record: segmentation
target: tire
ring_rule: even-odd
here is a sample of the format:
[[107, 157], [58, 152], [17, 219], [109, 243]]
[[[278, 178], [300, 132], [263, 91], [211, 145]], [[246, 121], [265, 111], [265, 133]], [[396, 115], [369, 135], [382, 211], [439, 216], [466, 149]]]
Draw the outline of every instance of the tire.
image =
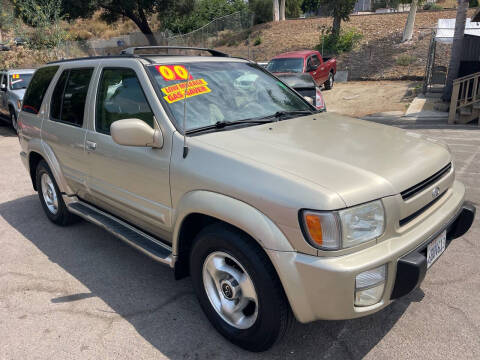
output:
[[331, 73], [330, 71], [328, 80], [324, 83], [325, 89], [328, 90], [332, 89], [334, 85], [334, 76], [332, 72]]
[[14, 111], [10, 110], [10, 118], [11, 124], [16, 133], [18, 133], [18, 126], [17, 119], [16, 115]]
[[41, 160], [36, 169], [36, 185], [41, 204], [48, 218], [54, 223], [61, 226], [65, 226], [74, 222], [77, 218], [75, 215], [69, 212], [63, 200], [61, 193], [48, 165], [44, 160]]
[[[230, 226], [221, 224], [214, 224], [203, 229], [197, 236], [190, 255], [190, 271], [195, 291], [201, 306], [207, 317], [214, 327], [228, 340], [246, 350], [254, 352], [259, 352], [267, 350], [278, 340], [284, 336], [292, 322], [292, 314], [286, 297], [273, 265], [260, 247], [247, 235]], [[218, 308], [218, 303], [223, 303], [231, 304], [238, 300], [238, 306], [242, 308], [239, 321], [235, 324], [231, 318], [239, 318], [236, 311], [237, 316], [227, 317]], [[211, 275], [210, 267], [218, 271], [220, 281], [215, 281]], [[213, 264], [223, 264], [220, 271]], [[231, 273], [242, 276], [229, 277]], [[230, 302], [230, 298], [237, 299]], [[250, 300], [256, 297], [256, 301]]]

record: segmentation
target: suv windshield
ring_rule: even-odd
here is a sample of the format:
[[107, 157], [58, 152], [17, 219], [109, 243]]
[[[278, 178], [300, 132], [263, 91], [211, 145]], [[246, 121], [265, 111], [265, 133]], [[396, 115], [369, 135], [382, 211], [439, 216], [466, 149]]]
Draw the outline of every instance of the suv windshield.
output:
[[278, 58], [270, 61], [267, 66], [267, 70], [273, 73], [299, 73], [303, 72], [303, 68], [304, 60], [303, 58]]
[[160, 88], [161, 96], [173, 115], [177, 128], [183, 128], [184, 106], [184, 96], [187, 83], [186, 79], [189, 75], [186, 109], [186, 131], [202, 128], [219, 123], [227, 123], [250, 119], [258, 119], [271, 116], [280, 112], [313, 111], [306, 101], [293, 92], [277, 79], [261, 70], [254, 64], [239, 62], [200, 62], [191, 64], [159, 65], [149, 67], [150, 71]]
[[33, 75], [34, 74], [14, 74], [10, 75], [10, 88], [11, 90], [15, 90], [26, 89], [28, 86], [30, 82]]

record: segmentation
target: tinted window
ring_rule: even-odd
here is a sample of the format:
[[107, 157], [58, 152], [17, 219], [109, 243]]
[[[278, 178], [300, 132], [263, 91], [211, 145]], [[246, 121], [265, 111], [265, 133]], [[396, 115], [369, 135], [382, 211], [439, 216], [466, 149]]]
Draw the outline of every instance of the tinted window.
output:
[[61, 111], [63, 96], [64, 91], [69, 72], [70, 71], [66, 70], [61, 75], [55, 87], [54, 91], [52, 95], [51, 108], [51, 118], [55, 120], [61, 120]]
[[140, 119], [144, 121], [153, 128], [153, 113], [146, 99], [138, 79], [135, 73], [132, 69], [122, 68], [113, 68], [109, 69], [104, 69], [101, 78], [97, 97], [96, 116], [96, 130], [101, 133], [110, 134], [110, 125], [117, 120], [132, 118]]
[[29, 112], [29, 113], [38, 114], [44, 97], [47, 90], [50, 84], [58, 69], [58, 66], [52, 66], [39, 69], [34, 75], [26, 92], [23, 103], [22, 111]]
[[1, 75], [0, 76], [2, 78], [1, 83], [6, 89], [7, 83], [7, 77], [5, 73], [5, 75], [3, 74]]
[[316, 67], [318, 67], [320, 64], [319, 58], [315, 55], [313, 55], [312, 58], [312, 64]]
[[64, 122], [78, 126], [82, 126], [84, 117], [86, 99], [91, 78], [94, 70], [90, 68], [85, 68], [83, 69], [78, 69], [66, 70], [61, 76], [52, 96], [52, 109], [51, 114], [52, 118]]

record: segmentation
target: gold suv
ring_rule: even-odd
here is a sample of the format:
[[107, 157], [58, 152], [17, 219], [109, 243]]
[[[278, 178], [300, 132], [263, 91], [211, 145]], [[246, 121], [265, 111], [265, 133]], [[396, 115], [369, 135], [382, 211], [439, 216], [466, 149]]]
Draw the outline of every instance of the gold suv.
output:
[[[26, 93], [18, 121], [21, 155], [49, 220], [63, 226], [80, 217], [99, 225], [139, 250], [173, 269], [177, 279], [190, 275], [201, 306], [214, 327], [233, 343], [252, 351], [265, 351], [285, 332], [293, 317], [304, 323], [322, 319], [348, 319], [373, 314], [418, 287], [430, 267], [454, 239], [463, 235], [473, 222], [476, 207], [464, 201], [465, 187], [456, 180], [451, 154], [446, 144], [399, 129], [329, 113], [318, 113], [306, 98], [253, 62], [205, 49], [187, 49], [207, 53], [211, 56], [171, 55], [173, 48], [151, 49], [133, 48], [118, 56], [70, 60], [47, 64], [36, 72]], [[168, 51], [168, 55], [141, 55], [158, 51]], [[240, 80], [248, 78], [248, 87]]]

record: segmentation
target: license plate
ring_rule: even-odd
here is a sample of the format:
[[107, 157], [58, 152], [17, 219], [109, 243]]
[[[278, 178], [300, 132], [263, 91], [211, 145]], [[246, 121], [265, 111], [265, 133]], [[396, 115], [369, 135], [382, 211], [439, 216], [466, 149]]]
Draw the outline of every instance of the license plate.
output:
[[446, 230], [444, 230], [438, 237], [428, 244], [427, 251], [427, 269], [438, 259], [445, 250], [446, 246]]

